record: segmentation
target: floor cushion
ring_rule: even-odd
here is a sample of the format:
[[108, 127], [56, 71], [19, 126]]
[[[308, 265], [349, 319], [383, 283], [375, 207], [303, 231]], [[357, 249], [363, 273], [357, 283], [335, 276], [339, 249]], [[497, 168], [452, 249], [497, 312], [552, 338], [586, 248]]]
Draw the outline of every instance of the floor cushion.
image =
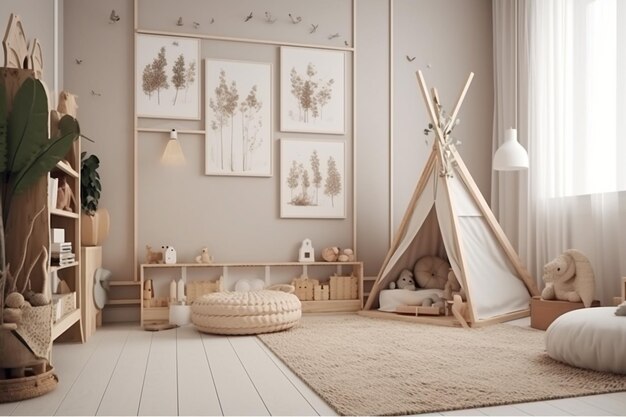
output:
[[207, 333], [234, 335], [255, 334], [273, 332], [290, 328], [298, 322], [301, 316], [301, 302], [295, 295], [281, 291], [267, 290], [257, 290], [246, 292], [219, 292], [207, 294], [194, 301], [191, 307], [191, 320], [198, 330]]
[[626, 317], [615, 315], [616, 307], [598, 307], [574, 310], [560, 316], [547, 328], [545, 336], [547, 354], [554, 359], [577, 367], [601, 371], [607, 371], [626, 374]]

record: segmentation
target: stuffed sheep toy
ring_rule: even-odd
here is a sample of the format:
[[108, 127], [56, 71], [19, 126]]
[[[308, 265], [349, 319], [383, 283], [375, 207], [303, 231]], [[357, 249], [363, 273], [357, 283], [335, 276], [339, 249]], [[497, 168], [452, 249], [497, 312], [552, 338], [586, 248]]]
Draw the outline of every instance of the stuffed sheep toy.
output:
[[391, 282], [389, 285], [389, 289], [403, 289], [415, 291], [416, 289], [415, 281], [413, 276], [413, 272], [408, 269], [403, 269], [398, 278], [395, 282]]
[[574, 249], [569, 249], [544, 266], [543, 280], [545, 281], [546, 285], [541, 294], [542, 299], [549, 300], [554, 299], [573, 302], [583, 302], [585, 307], [590, 307], [594, 298], [595, 284], [595, 277], [590, 263], [586, 256], [579, 251]]

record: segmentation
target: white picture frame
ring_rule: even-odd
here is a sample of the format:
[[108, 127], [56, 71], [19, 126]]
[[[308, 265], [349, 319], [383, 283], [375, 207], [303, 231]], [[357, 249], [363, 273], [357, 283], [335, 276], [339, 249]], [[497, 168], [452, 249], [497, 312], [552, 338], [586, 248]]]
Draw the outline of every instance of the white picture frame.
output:
[[345, 142], [340, 140], [280, 139], [280, 218], [346, 218], [346, 191]]
[[136, 111], [137, 117], [154, 118], [200, 120], [201, 115], [200, 96], [200, 39], [156, 35], [138, 34], [136, 39], [135, 58], [136, 78], [135, 83]]
[[345, 53], [341, 51], [308, 48], [288, 47], [283, 46], [280, 50], [280, 63], [281, 67], [280, 82], [280, 91], [281, 97], [280, 112], [281, 132], [298, 132], [336, 134], [345, 134]]
[[272, 177], [272, 172], [272, 74], [272, 67], [271, 63], [215, 59], [205, 59], [205, 175]]

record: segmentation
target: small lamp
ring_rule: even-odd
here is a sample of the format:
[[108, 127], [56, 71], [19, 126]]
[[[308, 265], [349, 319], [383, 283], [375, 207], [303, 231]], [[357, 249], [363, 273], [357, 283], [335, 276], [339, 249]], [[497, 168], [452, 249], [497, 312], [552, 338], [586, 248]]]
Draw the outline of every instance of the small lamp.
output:
[[517, 140], [517, 130], [512, 128], [506, 130], [504, 143], [498, 148], [494, 156], [493, 163], [493, 169], [499, 171], [508, 171], [528, 169], [529, 165], [529, 160], [528, 155], [525, 149]]
[[176, 129], [172, 129], [170, 133], [170, 138], [162, 155], [161, 162], [166, 165], [170, 165], [174, 166], [179, 165], [183, 165], [185, 162], [185, 158], [181, 148], [180, 144], [177, 139], [177, 133]]

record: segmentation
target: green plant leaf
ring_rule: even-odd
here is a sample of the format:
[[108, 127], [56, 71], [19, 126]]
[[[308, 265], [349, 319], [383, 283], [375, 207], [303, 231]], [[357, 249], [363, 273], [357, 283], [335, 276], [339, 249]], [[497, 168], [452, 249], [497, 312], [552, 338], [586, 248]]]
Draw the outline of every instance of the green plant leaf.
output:
[[41, 177], [54, 168], [57, 163], [66, 156], [70, 149], [74, 140], [79, 137], [80, 131], [77, 121], [70, 116], [64, 116], [61, 120], [59, 125], [62, 134], [61, 138], [49, 140], [42, 149], [34, 155], [18, 173], [11, 178], [10, 187], [15, 195], [24, 191]]
[[7, 168], [7, 128], [8, 124], [7, 117], [7, 107], [6, 88], [4, 84], [0, 84], [0, 173], [4, 173]]
[[42, 147], [46, 146], [48, 130], [48, 111], [47, 98], [44, 87], [39, 80], [28, 78], [23, 83], [14, 98], [12, 111], [9, 116], [7, 133], [8, 143], [7, 170], [13, 173], [21, 172], [26, 165], [39, 153]]

